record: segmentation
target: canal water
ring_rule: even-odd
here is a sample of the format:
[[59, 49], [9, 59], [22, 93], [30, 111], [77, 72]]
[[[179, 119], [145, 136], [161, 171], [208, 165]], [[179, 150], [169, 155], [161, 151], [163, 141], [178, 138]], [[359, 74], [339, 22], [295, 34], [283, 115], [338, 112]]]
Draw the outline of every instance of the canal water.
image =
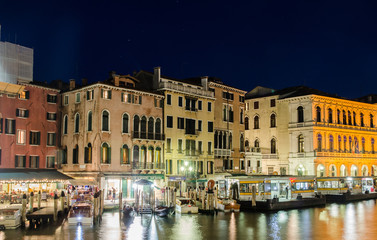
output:
[[377, 204], [376, 200], [365, 201], [345, 204], [329, 204], [324, 207], [297, 210], [281, 211], [274, 213], [219, 213], [213, 216], [201, 215], [177, 215], [164, 218], [148, 215], [125, 219], [121, 219], [118, 212], [105, 212], [101, 224], [94, 226], [69, 226], [66, 221], [53, 225], [44, 225], [34, 229], [28, 227], [21, 229], [0, 231], [0, 239], [31, 239], [35, 240], [54, 239], [58, 240], [73, 239], [104, 239], [108, 240], [127, 239], [167, 239], [182, 240], [187, 239], [191, 240], [210, 239], [296, 239], [329, 239], [333, 240], [340, 239], [352, 240], [377, 239]]

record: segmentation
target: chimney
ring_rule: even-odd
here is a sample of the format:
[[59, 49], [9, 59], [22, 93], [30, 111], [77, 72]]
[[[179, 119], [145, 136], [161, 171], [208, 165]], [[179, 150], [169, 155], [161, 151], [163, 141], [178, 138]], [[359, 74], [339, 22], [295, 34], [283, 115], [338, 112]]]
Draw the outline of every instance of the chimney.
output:
[[70, 79], [70, 85], [69, 89], [71, 90], [75, 89], [75, 79]]
[[82, 86], [86, 86], [88, 83], [88, 79], [86, 78], [82, 78]]
[[159, 84], [161, 76], [161, 67], [156, 67], [154, 68], [153, 83], [153, 90], [157, 90], [159, 88]]
[[201, 77], [201, 84], [205, 90], [208, 90], [208, 76], [203, 76], [205, 77]]
[[114, 83], [114, 85], [117, 87], [119, 87], [119, 83], [120, 77], [119, 76], [115, 76], [113, 77]]
[[58, 89], [61, 90], [62, 90], [62, 85], [63, 87], [62, 82], [63, 81], [59, 79], [57, 82], [58, 82]]

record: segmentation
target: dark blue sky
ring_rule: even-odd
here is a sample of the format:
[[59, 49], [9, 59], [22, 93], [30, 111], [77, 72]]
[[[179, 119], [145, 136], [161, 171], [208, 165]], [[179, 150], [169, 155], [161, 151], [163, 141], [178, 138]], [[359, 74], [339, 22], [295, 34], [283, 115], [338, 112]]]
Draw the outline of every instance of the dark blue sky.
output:
[[2, 27], [1, 41], [7, 41], [34, 48], [34, 79], [40, 81], [62, 80], [87, 78], [92, 82], [106, 79], [109, 71], [114, 70], [120, 74], [128, 74], [142, 69], [152, 71], [155, 66], [162, 66], [162, 74], [177, 78], [184, 78], [207, 75], [221, 78], [225, 83], [248, 91], [258, 85], [279, 89], [290, 86], [305, 85], [350, 98], [377, 92], [377, 3], [360, 1], [273, 1], [269, 0], [249, 1], [196, 1], [192, 0], [110, 1], [18, 1], [0, 0], [0, 23]]

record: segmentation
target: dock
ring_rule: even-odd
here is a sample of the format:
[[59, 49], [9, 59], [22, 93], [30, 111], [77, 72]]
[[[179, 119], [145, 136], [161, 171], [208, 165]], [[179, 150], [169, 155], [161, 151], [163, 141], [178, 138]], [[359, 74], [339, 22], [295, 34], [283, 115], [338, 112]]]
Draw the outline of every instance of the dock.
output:
[[[42, 207], [38, 210], [39, 209], [35, 209], [35, 211], [26, 213], [26, 217], [27, 221], [30, 221], [30, 224], [34, 224], [36, 223], [38, 224], [50, 222], [54, 221], [54, 207]], [[58, 210], [58, 216], [64, 216], [64, 214], [68, 212], [68, 208], [65, 208], [64, 211], [60, 210]]]
[[377, 199], [377, 193], [373, 192], [375, 193], [371, 193], [363, 194], [362, 193], [358, 194], [345, 193], [341, 194], [326, 194], [326, 202], [329, 203], [344, 203], [356, 201], [368, 200], [373, 199]]

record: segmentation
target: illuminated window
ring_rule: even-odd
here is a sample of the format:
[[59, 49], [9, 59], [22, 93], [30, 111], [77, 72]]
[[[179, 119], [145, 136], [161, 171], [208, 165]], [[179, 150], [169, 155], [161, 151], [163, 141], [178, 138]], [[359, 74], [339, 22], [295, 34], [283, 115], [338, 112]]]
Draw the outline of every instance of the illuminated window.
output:
[[270, 126], [271, 128], [276, 127], [276, 115], [274, 114], [273, 113], [270, 117]]
[[129, 153], [129, 149], [127, 145], [125, 144], [124, 144], [121, 149], [121, 164], [130, 164]]
[[22, 145], [26, 144], [26, 130], [17, 130], [17, 144], [22, 144]]
[[101, 147], [101, 163], [106, 164], [110, 164], [111, 162], [111, 150], [110, 146], [107, 143], [103, 143]]
[[47, 146], [55, 146], [55, 143], [56, 139], [55, 141], [56, 137], [56, 134], [54, 133], [47, 133]]
[[299, 135], [298, 140], [298, 151], [299, 153], [303, 153], [304, 151], [304, 137], [301, 133], [301, 135]]
[[29, 159], [29, 167], [32, 168], [39, 168], [39, 156], [30, 156]]
[[259, 129], [259, 116], [255, 116], [254, 119], [254, 129]]
[[276, 154], [276, 140], [275, 139], [271, 139], [271, 154]]
[[23, 100], [29, 99], [30, 95], [29, 97], [29, 91], [25, 91], [27, 90], [24, 91], [19, 94], [19, 99], [25, 99]]
[[92, 163], [92, 147], [91, 143], [88, 143], [87, 147], [86, 145], [84, 152], [85, 150], [84, 155], [84, 163], [87, 164]]
[[111, 90], [109, 90], [101, 89], [101, 98], [106, 99], [111, 99], [111, 94], [112, 96], [111, 92], [112, 94]]
[[317, 150], [318, 152], [322, 152], [322, 138], [321, 134], [318, 134], [317, 139]]

